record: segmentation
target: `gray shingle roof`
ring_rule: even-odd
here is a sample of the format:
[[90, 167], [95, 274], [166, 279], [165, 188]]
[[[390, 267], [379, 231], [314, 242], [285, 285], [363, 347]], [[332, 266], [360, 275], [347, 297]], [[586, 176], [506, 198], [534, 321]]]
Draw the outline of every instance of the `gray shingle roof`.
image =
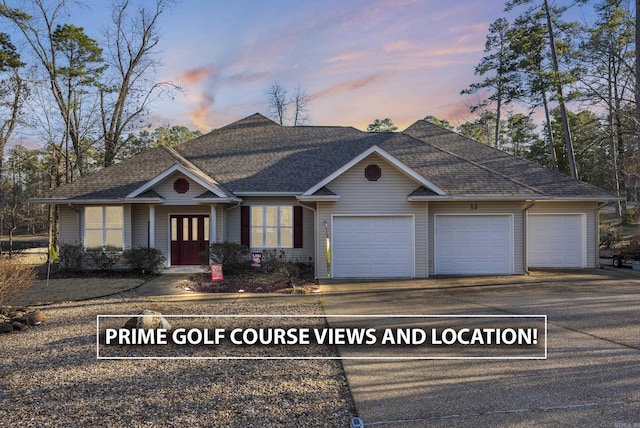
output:
[[[615, 198], [615, 196], [596, 187], [543, 167], [521, 158], [510, 155], [500, 150], [478, 142], [423, 120], [419, 120], [402, 132], [418, 139], [431, 146], [452, 154], [510, 180], [515, 183], [519, 183], [538, 193], [559, 198], [601, 198], [606, 199]], [[488, 181], [486, 187], [490, 187]]]
[[[311, 126], [289, 127], [281, 126], [259, 114], [255, 114], [172, 149], [156, 148], [52, 191], [48, 198], [74, 201], [122, 198], [176, 164], [195, 173], [204, 173], [217, 182], [216, 187], [230, 197], [232, 193], [282, 192], [303, 193], [346, 165], [354, 158], [375, 145], [381, 148], [451, 196], [506, 197], [538, 198], [543, 197], [610, 200], [614, 196], [594, 187], [500, 151], [424, 121], [418, 121], [401, 133], [369, 134], [350, 127]], [[417, 189], [412, 196], [436, 196], [428, 189]]]

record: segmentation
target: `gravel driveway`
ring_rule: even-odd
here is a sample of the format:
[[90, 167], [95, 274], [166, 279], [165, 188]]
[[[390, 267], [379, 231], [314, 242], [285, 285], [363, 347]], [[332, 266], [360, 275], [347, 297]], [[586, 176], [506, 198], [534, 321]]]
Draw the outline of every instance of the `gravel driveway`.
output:
[[[0, 419], [4, 426], [38, 427], [55, 426], [126, 426], [130, 427], [183, 426], [246, 427], [312, 426], [325, 427], [347, 426], [354, 413], [349, 391], [339, 360], [96, 360], [96, 314], [132, 314], [148, 308], [166, 314], [323, 314], [318, 299], [304, 296], [294, 299], [276, 299], [244, 298], [239, 301], [220, 299], [197, 302], [153, 302], [136, 296], [135, 292], [127, 292], [117, 297], [55, 304], [42, 308], [49, 320], [41, 325], [19, 333], [0, 335]], [[327, 347], [322, 351], [333, 356], [335, 349]]]

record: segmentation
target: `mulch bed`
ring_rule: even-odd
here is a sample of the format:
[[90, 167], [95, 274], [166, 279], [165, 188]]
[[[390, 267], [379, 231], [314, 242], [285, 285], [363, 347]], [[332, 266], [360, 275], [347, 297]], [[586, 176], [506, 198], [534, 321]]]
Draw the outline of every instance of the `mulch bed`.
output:
[[190, 278], [188, 282], [179, 285], [190, 291], [204, 293], [236, 293], [240, 292], [255, 293], [272, 293], [295, 294], [307, 294], [313, 292], [319, 288], [311, 281], [304, 281], [300, 284], [293, 285], [291, 281], [271, 280], [267, 277], [263, 276], [247, 277], [229, 277], [219, 282], [211, 282], [209, 277], [205, 275], [197, 275]]

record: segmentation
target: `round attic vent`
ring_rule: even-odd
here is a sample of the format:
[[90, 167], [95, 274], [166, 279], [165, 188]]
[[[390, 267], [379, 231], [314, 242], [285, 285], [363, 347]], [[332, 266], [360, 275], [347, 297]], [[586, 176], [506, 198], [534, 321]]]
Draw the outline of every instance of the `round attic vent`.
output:
[[174, 183], [174, 190], [178, 193], [182, 194], [187, 192], [189, 189], [189, 183], [186, 179], [182, 178], [178, 178]]
[[373, 165], [368, 165], [365, 169], [364, 176], [370, 181], [377, 181], [381, 176], [381, 169], [378, 165], [372, 164]]

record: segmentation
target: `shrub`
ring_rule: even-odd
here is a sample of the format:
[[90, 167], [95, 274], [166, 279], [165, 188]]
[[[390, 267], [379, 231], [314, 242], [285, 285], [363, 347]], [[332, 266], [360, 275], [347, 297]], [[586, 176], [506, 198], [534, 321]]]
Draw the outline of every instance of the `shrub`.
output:
[[620, 235], [620, 228], [616, 226], [600, 226], [600, 247], [606, 248], [610, 248], [614, 244], [619, 242], [621, 238]]
[[77, 272], [81, 270], [84, 251], [83, 247], [79, 244], [75, 244], [65, 243], [66, 244], [61, 244], [58, 253], [58, 260], [60, 267], [63, 271], [70, 272]]
[[123, 253], [123, 258], [130, 266], [133, 271], [144, 273], [158, 273], [165, 261], [165, 257], [159, 249], [148, 247], [138, 247], [138, 248], [126, 250]]
[[88, 262], [101, 271], [111, 271], [113, 267], [120, 259], [120, 255], [117, 251], [103, 250], [87, 250], [85, 254], [86, 254]]
[[636, 209], [628, 208], [622, 215], [622, 224], [628, 225], [631, 224], [637, 223], [639, 219], [640, 215], [640, 209]]
[[33, 269], [28, 266], [20, 264], [12, 260], [8, 259], [0, 258], [0, 304], [5, 304], [22, 296], [32, 284], [35, 277]]
[[231, 274], [246, 272], [250, 267], [250, 249], [240, 244], [229, 242], [222, 243], [216, 243], [209, 246], [209, 261], [213, 264], [222, 264], [225, 274]]
[[279, 269], [282, 264], [285, 263], [285, 255], [284, 251], [280, 250], [270, 249], [272, 250], [263, 250], [262, 265], [262, 272], [272, 273]]

